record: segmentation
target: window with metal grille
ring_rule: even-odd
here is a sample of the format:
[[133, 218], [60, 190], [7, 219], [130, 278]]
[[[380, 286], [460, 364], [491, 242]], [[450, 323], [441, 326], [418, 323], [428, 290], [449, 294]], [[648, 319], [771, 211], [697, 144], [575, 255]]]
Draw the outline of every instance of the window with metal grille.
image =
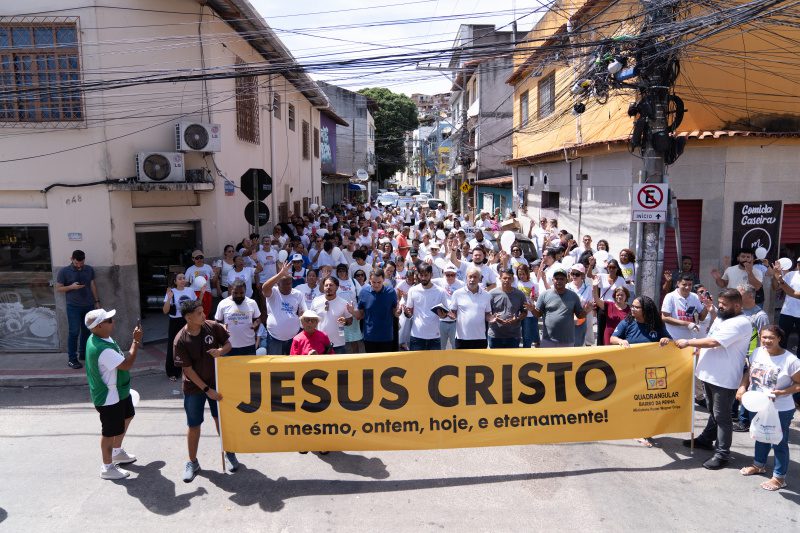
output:
[[289, 202], [281, 202], [278, 206], [278, 221], [285, 221], [289, 220]]
[[541, 119], [554, 113], [555, 109], [555, 71], [546, 76], [538, 82], [538, 118]]
[[541, 191], [541, 209], [559, 209], [559, 204], [560, 196], [559, 192], [545, 191]]
[[313, 134], [313, 143], [314, 157], [319, 159], [320, 153], [320, 147], [319, 149], [320, 141], [320, 130], [315, 127]]
[[66, 17], [29, 18], [25, 17], [0, 17], [0, 125], [6, 126], [28, 123], [72, 123], [85, 120], [82, 99], [80, 57], [76, 17]]
[[524, 127], [527, 126], [529, 118], [529, 92], [525, 90], [520, 96], [519, 103], [520, 123], [520, 127]]
[[295, 131], [295, 109], [294, 105], [290, 104], [288, 106], [288, 118], [289, 128], [291, 131]]
[[303, 159], [310, 159], [310, 126], [307, 121], [303, 120], [302, 123], [302, 155]]
[[[256, 144], [260, 143], [259, 124], [258, 93], [258, 81], [257, 76], [245, 76], [236, 76], [235, 81], [236, 111], [236, 128], [238, 138], [244, 141]], [[236, 59], [236, 68], [239, 73], [245, 73], [248, 69], [244, 68], [245, 62], [239, 58]]]
[[281, 95], [277, 92], [273, 92], [273, 116], [277, 119], [281, 119]]

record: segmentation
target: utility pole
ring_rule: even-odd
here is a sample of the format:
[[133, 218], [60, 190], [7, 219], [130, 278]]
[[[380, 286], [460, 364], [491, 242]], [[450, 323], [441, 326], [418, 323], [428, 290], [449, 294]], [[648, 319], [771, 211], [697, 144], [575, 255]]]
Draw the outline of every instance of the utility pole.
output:
[[[665, 183], [664, 143], [656, 141], [669, 134], [667, 116], [671, 86], [674, 80], [671, 74], [676, 59], [671, 53], [664, 57], [661, 53], [670, 46], [670, 42], [650, 37], [646, 45], [642, 42], [637, 64], [641, 66], [639, 77], [642, 83], [640, 90], [640, 100], [650, 111], [647, 115], [648, 132], [645, 137], [643, 156], [644, 181], [648, 183]], [[642, 223], [638, 247], [636, 286], [637, 294], [646, 295], [659, 302], [663, 264], [664, 237], [659, 223]], [[645, 12], [644, 34], [658, 34], [660, 30], [665, 30], [674, 20], [674, 10], [677, 3], [663, 0], [640, 0]]]

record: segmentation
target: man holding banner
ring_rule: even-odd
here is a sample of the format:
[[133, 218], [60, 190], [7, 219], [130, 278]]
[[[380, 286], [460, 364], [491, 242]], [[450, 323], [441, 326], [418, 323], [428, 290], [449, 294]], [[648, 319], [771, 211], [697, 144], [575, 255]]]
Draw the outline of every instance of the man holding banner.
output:
[[[696, 368], [696, 375], [703, 382], [709, 414], [707, 425], [701, 435], [695, 439], [694, 444], [698, 448], [715, 451], [714, 455], [702, 465], [709, 470], [721, 469], [729, 462], [732, 439], [732, 425], [731, 412], [737, 388], [741, 382], [751, 336], [752, 327], [748, 318], [742, 314], [742, 297], [736, 289], [725, 289], [718, 297], [718, 317], [711, 326], [708, 337], [701, 339], [679, 339], [674, 342], [679, 348], [694, 347], [701, 349]], [[682, 441], [689, 448], [692, 444], [691, 439]]]

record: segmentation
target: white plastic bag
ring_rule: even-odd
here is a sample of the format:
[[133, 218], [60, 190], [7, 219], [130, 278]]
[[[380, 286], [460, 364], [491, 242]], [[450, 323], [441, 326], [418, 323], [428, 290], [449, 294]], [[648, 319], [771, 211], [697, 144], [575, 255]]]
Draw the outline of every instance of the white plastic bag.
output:
[[750, 427], [750, 434], [751, 438], [760, 442], [777, 445], [781, 442], [783, 435], [778, 412], [774, 404], [771, 400], [765, 409], [757, 413], [751, 422]]

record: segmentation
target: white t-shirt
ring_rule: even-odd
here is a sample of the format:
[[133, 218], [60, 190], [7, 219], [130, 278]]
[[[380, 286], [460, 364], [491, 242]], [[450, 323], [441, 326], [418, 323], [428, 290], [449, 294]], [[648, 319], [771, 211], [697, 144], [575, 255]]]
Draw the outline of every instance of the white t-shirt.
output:
[[[787, 295], [786, 294], [783, 306], [780, 313], [788, 316], [800, 317], [800, 299]], [[794, 291], [800, 291], [800, 274], [797, 270], [784, 274], [784, 280]]]
[[725, 320], [718, 318], [712, 323], [708, 337], [715, 339], [721, 344], [718, 348], [701, 348], [696, 367], [696, 376], [702, 381], [728, 389], [737, 389], [740, 384], [751, 338], [752, 326], [749, 319], [743, 315], [738, 316]]
[[310, 307], [314, 299], [318, 297], [321, 293], [319, 283], [312, 288], [307, 284], [299, 285], [293, 289], [296, 290], [302, 295], [307, 309]]
[[[762, 347], [756, 349], [752, 355], [750, 371], [750, 390], [759, 390], [766, 393], [770, 393], [775, 389], [785, 389], [793, 384], [792, 377], [800, 371], [800, 358], [785, 349], [781, 355], [772, 356]], [[777, 411], [787, 411], [795, 408], [792, 395], [776, 396], [774, 401]]]
[[263, 269], [259, 274], [259, 280], [262, 284], [272, 277], [276, 275], [277, 271], [276, 265], [278, 253], [274, 248], [271, 248], [269, 252], [262, 250], [256, 253], [256, 260], [262, 265]]
[[[180, 309], [181, 303], [187, 300], [196, 300], [197, 298], [195, 291], [190, 288], [185, 288], [181, 290], [174, 288], [172, 289], [173, 301], [169, 304], [175, 306], [175, 314], [168, 314], [172, 318], [181, 318], [182, 314]], [[168, 299], [167, 295], [165, 295], [164, 302], [166, 303]]]
[[[492, 268], [486, 264], [484, 264], [479, 267], [482, 274], [482, 278], [480, 284], [480, 288], [486, 288], [487, 285], [494, 285], [497, 283], [496, 274]], [[460, 278], [466, 280], [466, 274], [467, 270], [473, 263], [462, 261], [459, 268]]]
[[239, 348], [254, 345], [256, 332], [253, 329], [253, 321], [260, 317], [260, 311], [255, 301], [246, 297], [242, 303], [238, 305], [233, 301], [232, 297], [228, 297], [220, 301], [215, 314], [215, 320], [224, 324], [230, 336], [230, 340], [232, 348]]
[[484, 239], [480, 242], [474, 238], [469, 241], [470, 247], [472, 249], [481, 244], [487, 251], [493, 250], [495, 248], [490, 241], [484, 237]]
[[327, 334], [333, 346], [338, 347], [344, 346], [346, 342], [343, 329], [339, 330], [338, 318], [342, 316], [349, 319], [352, 315], [346, 310], [347, 301], [338, 296], [332, 300], [328, 300], [324, 294], [314, 299], [310, 308], [318, 314], [320, 318], [318, 329]]
[[[109, 388], [104, 406], [113, 405], [120, 401], [117, 386], [117, 367], [125, 361], [124, 355], [119, 352], [107, 348], [100, 353], [98, 361], [98, 367], [103, 383]], [[103, 339], [108, 342], [114, 342], [110, 337]]]
[[[661, 311], [668, 313], [672, 317], [680, 320], [695, 323], [695, 314], [700, 314], [703, 310], [703, 306], [698, 296], [694, 293], [690, 292], [688, 298], [683, 298], [676, 289], [666, 295], [662, 304]], [[667, 331], [673, 339], [688, 339], [697, 338], [698, 332], [683, 326], [678, 326], [670, 324], [665, 324]]]
[[350, 279], [346, 280], [338, 279], [339, 283], [339, 287], [336, 295], [349, 302], [356, 302], [356, 297], [355, 282]]
[[617, 287], [626, 287], [630, 292], [631, 288], [625, 281], [622, 276], [618, 276], [613, 283], [611, 283], [607, 274], [599, 274], [600, 283], [599, 287], [601, 299], [605, 301], [612, 302], [614, 301], [614, 293]]
[[366, 275], [365, 283], [369, 282], [370, 275], [372, 271], [372, 267], [370, 262], [366, 261], [364, 265], [359, 265], [355, 260], [349, 266], [349, 274], [350, 278], [353, 278], [356, 271], [363, 270]]
[[201, 276], [205, 278], [207, 282], [210, 282], [213, 276], [213, 268], [209, 265], [205, 264], [201, 267], [197, 268], [199, 267], [192, 265], [186, 269], [185, 273], [185, 277], [187, 281], [187, 285], [190, 285], [194, 282], [195, 278]]
[[[740, 285], [749, 283], [747, 271], [737, 265], [734, 265], [726, 268], [721, 278], [727, 282], [727, 288], [734, 288], [734, 289]], [[756, 279], [763, 282], [763, 273], [754, 267], [753, 274]]]
[[[449, 309], [452, 309], [452, 297], [456, 290], [464, 287], [465, 283], [457, 279], [456, 278], [452, 284], [448, 284], [446, 278], [437, 278], [432, 280], [433, 284], [445, 291], [448, 298], [448, 305], [445, 306]], [[444, 322], [454, 322], [454, 319], [449, 318], [439, 319]]]
[[273, 287], [270, 297], [266, 299], [268, 316], [267, 321], [267, 329], [270, 336], [281, 341], [286, 341], [290, 340], [297, 334], [301, 327], [299, 317], [307, 308], [302, 294], [296, 289], [292, 289], [288, 295], [283, 295], [277, 287]]
[[456, 338], [460, 340], [481, 340], [486, 339], [486, 327], [485, 323], [486, 313], [491, 312], [491, 298], [488, 292], [479, 286], [477, 293], [472, 293], [466, 286], [454, 292], [451, 303], [452, 309], [456, 311], [457, 315], [456, 326]]
[[254, 269], [250, 267], [244, 267], [241, 272], [236, 272], [235, 270], [231, 270], [228, 275], [227, 285], [231, 291], [231, 286], [235, 280], [240, 279], [245, 283], [245, 296], [251, 299], [253, 292], [253, 288], [252, 288], [254, 276]]
[[439, 317], [430, 309], [438, 305], [441, 305], [449, 309], [449, 304], [446, 292], [437, 286], [432, 284], [429, 288], [425, 288], [420, 285], [413, 286], [409, 291], [406, 305], [413, 308], [411, 332], [411, 336], [422, 339], [434, 339], [440, 337], [439, 324]]

